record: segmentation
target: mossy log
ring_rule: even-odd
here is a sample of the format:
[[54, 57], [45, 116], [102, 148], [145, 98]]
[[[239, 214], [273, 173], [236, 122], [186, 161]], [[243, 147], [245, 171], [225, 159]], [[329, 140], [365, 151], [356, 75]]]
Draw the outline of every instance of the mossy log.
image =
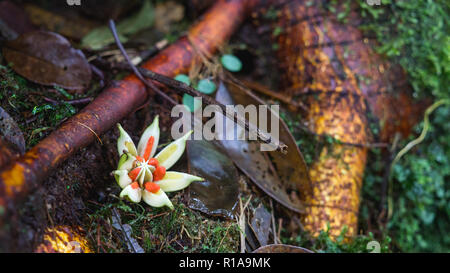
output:
[[[361, 21], [352, 4], [345, 23], [340, 22], [333, 13], [328, 12], [322, 1], [306, 4], [307, 1], [295, 0], [285, 4], [279, 14], [279, 18], [275, 26], [283, 31], [275, 39], [279, 46], [278, 57], [285, 84], [283, 91], [291, 97], [302, 100], [308, 107], [305, 120], [310, 130], [317, 134], [331, 136], [338, 142], [323, 148], [317, 160], [311, 167], [309, 172], [313, 185], [313, 194], [304, 196], [306, 211], [302, 216], [302, 223], [305, 229], [316, 236], [329, 225], [332, 238], [338, 236], [344, 227], [348, 228], [347, 236], [351, 236], [357, 234], [358, 215], [360, 196], [369, 143], [373, 142], [373, 137], [369, 127], [368, 113], [371, 112], [379, 122], [380, 131], [379, 140], [389, 142], [396, 133], [407, 135], [417, 120], [411, 117], [415, 105], [411, 103], [410, 89], [403, 72], [398, 66], [392, 65], [374, 51], [374, 41], [364, 35], [357, 27]], [[339, 4], [336, 14], [347, 9]]]

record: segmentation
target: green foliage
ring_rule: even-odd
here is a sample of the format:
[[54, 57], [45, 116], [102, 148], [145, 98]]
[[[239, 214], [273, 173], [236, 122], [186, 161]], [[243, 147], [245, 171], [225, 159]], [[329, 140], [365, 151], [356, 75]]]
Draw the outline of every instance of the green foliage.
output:
[[214, 93], [216, 89], [216, 85], [215, 84], [212, 80], [208, 79], [203, 79], [199, 81], [196, 86], [196, 89], [202, 93], [206, 94], [210, 94]]
[[[205, 252], [209, 253], [226, 252], [237, 252], [239, 244], [239, 228], [236, 222], [223, 220], [218, 218], [210, 218], [190, 209], [180, 202], [180, 194], [170, 198], [174, 201], [175, 210], [171, 211], [165, 208], [151, 208], [147, 206], [120, 201], [115, 203], [111, 203], [95, 208], [93, 213], [89, 214], [91, 224], [85, 230], [95, 230], [95, 234], [91, 234], [93, 238], [100, 238], [101, 244], [110, 245], [106, 242], [115, 241], [116, 250], [115, 248], [105, 249], [106, 252], [120, 252], [127, 251], [126, 246], [120, 249], [116, 249], [125, 243], [117, 231], [117, 236], [111, 237], [110, 228], [107, 223], [99, 228], [95, 228], [102, 219], [111, 219], [111, 209], [116, 208], [122, 219], [122, 224], [129, 224], [132, 228], [134, 237], [146, 252], [169, 252], [174, 253], [183, 252]], [[98, 241], [94, 240], [92, 245], [97, 245]]]
[[[450, 126], [448, 122], [450, 115], [449, 106], [441, 106], [432, 114], [431, 127], [424, 141], [404, 156], [392, 169], [392, 181], [394, 189], [393, 215], [386, 227], [393, 240], [393, 244], [396, 250], [409, 252], [413, 251], [442, 252], [450, 252], [450, 237], [448, 233], [450, 222], [449, 186], [444, 183], [450, 179]], [[402, 1], [382, 0], [381, 6], [368, 6], [364, 0], [360, 2], [361, 14], [369, 22], [361, 28], [375, 35], [380, 45], [377, 49], [379, 53], [384, 54], [394, 63], [399, 63], [405, 70], [414, 89], [414, 96], [420, 99], [427, 98], [440, 99], [449, 98], [450, 62], [450, 44], [449, 27], [450, 2], [441, 0], [433, 1]], [[370, 220], [370, 214], [377, 210], [380, 200], [379, 192], [382, 186], [385, 161], [379, 151], [372, 150], [373, 161], [369, 161], [364, 182], [360, 224]], [[399, 143], [398, 147], [402, 148], [410, 141], [418, 136], [415, 135]], [[415, 129], [415, 134], [419, 134], [424, 124], [420, 123]]]
[[379, 251], [382, 253], [390, 252], [389, 245], [392, 239], [388, 236], [384, 236], [383, 240], [377, 240], [371, 232], [367, 235], [360, 235], [353, 237], [350, 242], [345, 236], [347, 229], [344, 227], [340, 235], [335, 241], [331, 239], [328, 231], [321, 231], [318, 237], [313, 239], [306, 233], [302, 233], [294, 237], [281, 237], [281, 241], [286, 244], [301, 246], [319, 253], [368, 253], [373, 251], [373, 248], [371, 248], [369, 242], [375, 241], [381, 245]]
[[[408, 251], [450, 252], [450, 237], [447, 232], [450, 228], [450, 188], [448, 182], [450, 178], [450, 123], [450, 107], [442, 107], [437, 109], [433, 115], [431, 129], [426, 138], [426, 143], [422, 144], [413, 152], [404, 157], [401, 162], [393, 167], [394, 187], [395, 196], [394, 213], [388, 227], [395, 235], [396, 244], [401, 250]], [[416, 129], [421, 129], [421, 123]]]
[[404, 1], [382, 0], [381, 6], [370, 6], [360, 0], [361, 14], [371, 22], [362, 28], [374, 34], [380, 43], [378, 52], [385, 54], [394, 62], [399, 64], [407, 71], [410, 82], [414, 88], [416, 97], [425, 97], [431, 95], [438, 98], [449, 97], [450, 67], [450, 2], [445, 0], [425, 1]]
[[[68, 98], [75, 97], [60, 87], [56, 89], [60, 94], [56, 94], [52, 92], [48, 92], [47, 89], [39, 89], [38, 85], [27, 82], [27, 80], [15, 73], [9, 68], [5, 66], [0, 66], [0, 106], [11, 115], [18, 124], [22, 131], [25, 139], [27, 148], [31, 147], [38, 142], [40, 138], [44, 137], [46, 133], [50, 132], [50, 128], [57, 126], [61, 121], [75, 114], [77, 109], [62, 100], [63, 97]], [[56, 105], [49, 104], [43, 99], [47, 97], [60, 102]]]
[[242, 68], [242, 63], [239, 58], [231, 54], [225, 54], [220, 59], [223, 66], [228, 70], [232, 72], [237, 72], [241, 70]]
[[75, 108], [71, 105], [65, 102], [56, 105], [46, 104], [45, 104], [37, 106], [34, 106], [32, 113], [34, 115], [38, 115], [40, 119], [42, 119], [48, 121], [52, 126], [56, 126], [60, 121], [73, 115], [77, 112]]
[[183, 74], [179, 74], [175, 77], [173, 78], [176, 80], [182, 82], [189, 86], [190, 84], [190, 79], [188, 75]]
[[[117, 26], [117, 32], [121, 42], [125, 43], [129, 38], [132, 35], [144, 29], [152, 26], [154, 22], [154, 11], [153, 6], [150, 1], [146, 0], [144, 3], [140, 11], [136, 14], [120, 22]], [[114, 42], [114, 39], [110, 29], [106, 26], [102, 26], [93, 30], [84, 37], [81, 42], [82, 46], [96, 50], [101, 49], [105, 46]]]

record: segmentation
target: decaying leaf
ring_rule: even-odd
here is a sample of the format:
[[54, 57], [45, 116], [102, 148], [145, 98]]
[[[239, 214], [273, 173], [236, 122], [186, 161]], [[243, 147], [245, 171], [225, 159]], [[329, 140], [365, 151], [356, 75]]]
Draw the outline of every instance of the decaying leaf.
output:
[[21, 34], [31, 31], [35, 30], [35, 28], [28, 19], [26, 15], [20, 7], [10, 1], [0, 1], [0, 36], [2, 36], [8, 40], [14, 39]]
[[272, 220], [271, 215], [264, 207], [262, 204], [259, 207], [254, 210], [254, 215], [251, 221], [251, 225], [250, 226], [256, 237], [259, 242], [259, 246], [264, 246], [268, 244], [269, 236], [271, 225]]
[[[152, 26], [154, 22], [154, 10], [151, 2], [147, 0], [144, 3], [141, 9], [137, 14], [130, 17], [120, 22], [117, 26], [117, 32], [122, 43], [128, 41], [129, 36], [134, 34], [144, 29]], [[90, 32], [82, 39], [82, 46], [88, 48], [94, 49], [94, 50], [103, 48], [105, 46], [114, 42], [114, 38], [110, 30], [107, 26], [103, 26], [95, 29]]]
[[114, 210], [113, 208], [112, 215], [112, 225], [113, 227], [121, 232], [123, 237], [126, 242], [127, 247], [130, 252], [133, 253], [145, 253], [144, 249], [140, 246], [136, 240], [132, 235], [132, 229], [130, 225], [121, 223], [121, 219], [120, 215], [115, 208]]
[[14, 148], [20, 152], [21, 154], [25, 153], [25, 142], [22, 131], [20, 129], [17, 124], [4, 109], [0, 107], [0, 136], [2, 137], [8, 142], [14, 145]]
[[[287, 143], [292, 150], [288, 152], [289, 156], [294, 158], [299, 165], [298, 170], [289, 166], [288, 162], [284, 164], [277, 163], [281, 167], [277, 170], [269, 158], [268, 155], [260, 151], [260, 144], [241, 140], [223, 140], [221, 142], [230, 158], [235, 162], [236, 166], [267, 194], [286, 207], [297, 212], [302, 212], [302, 205], [298, 194], [301, 183], [305, 183], [304, 179], [309, 182], [308, 177], [302, 173], [302, 164], [306, 164], [296, 148], [296, 144]], [[216, 100], [226, 105], [241, 104], [245, 106], [249, 104], [260, 105], [266, 105], [261, 101], [257, 101], [241, 90], [233, 89], [234, 93], [229, 92], [226, 86], [222, 83], [220, 85], [216, 95]], [[227, 131], [233, 130], [237, 130], [236, 134], [242, 134], [243, 128], [239, 127], [235, 127], [234, 123], [228, 121], [223, 123], [227, 126]], [[281, 156], [281, 160], [287, 161], [288, 159]], [[281, 176], [278, 173], [287, 172]], [[283, 167], [288, 167], [291, 169], [283, 169]], [[292, 175], [294, 171], [298, 174]]]
[[[287, 154], [284, 154], [277, 151], [268, 152], [269, 156], [271, 157], [275, 168], [280, 179], [283, 183], [292, 184], [293, 188], [297, 188], [301, 194], [304, 193], [308, 193], [312, 191], [311, 181], [308, 172], [308, 168], [301, 152], [294, 138], [285, 122], [278, 116], [277, 116], [272, 112], [267, 111], [267, 116], [266, 120], [270, 121], [275, 118], [279, 120], [279, 140], [288, 146]], [[247, 89], [232, 82], [226, 86], [227, 87], [236, 104], [249, 105], [265, 105], [267, 103]], [[268, 128], [269, 132], [272, 129], [269, 121]]]
[[192, 183], [189, 188], [189, 192], [190, 198], [189, 203], [189, 207], [201, 211], [210, 215], [217, 215], [229, 218], [233, 218], [235, 208], [237, 208], [239, 191], [239, 178], [237, 170], [232, 162], [227, 156], [219, 144], [213, 141], [199, 140], [189, 140], [187, 144], [187, 149], [189, 173], [204, 178], [204, 181], [197, 181]]
[[68, 89], [74, 90], [84, 89], [89, 85], [91, 78], [91, 69], [83, 53], [79, 50], [72, 48], [68, 40], [56, 33], [41, 31], [37, 31], [24, 34], [17, 39], [6, 43], [3, 49], [4, 56], [14, 71], [31, 81], [37, 83], [50, 86], [59, 86]]
[[273, 244], [269, 245], [263, 246], [252, 252], [255, 253], [314, 253], [314, 252], [305, 248], [290, 245], [280, 244]]
[[58, 33], [66, 37], [73, 38], [79, 40], [89, 33], [92, 29], [98, 26], [96, 22], [88, 20], [79, 16], [74, 16], [70, 17], [66, 16], [46, 10], [33, 4], [27, 4], [24, 6], [24, 10], [30, 19], [32, 23], [38, 26], [42, 27], [46, 30]]

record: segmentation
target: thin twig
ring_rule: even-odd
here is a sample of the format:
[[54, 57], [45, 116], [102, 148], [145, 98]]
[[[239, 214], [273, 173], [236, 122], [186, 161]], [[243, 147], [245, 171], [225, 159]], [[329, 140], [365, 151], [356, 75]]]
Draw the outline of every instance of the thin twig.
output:
[[243, 207], [242, 202], [242, 198], [239, 198], [240, 212], [239, 216], [237, 220], [239, 226], [240, 232], [241, 249], [241, 253], [245, 253], [246, 248], [245, 241], [245, 236], [246, 238], [245, 231], [245, 227], [246, 223], [245, 216], [245, 210], [250, 202], [252, 198], [252, 196], [250, 196], [250, 197]]
[[268, 134], [262, 131], [256, 126], [247, 122], [244, 118], [239, 116], [237, 112], [230, 113], [227, 111], [226, 106], [220, 103], [214, 99], [201, 93], [185, 84], [181, 82], [165, 76], [143, 68], [138, 68], [132, 64], [117, 34], [116, 28], [113, 20], [109, 20], [109, 25], [115, 39], [117, 45], [124, 56], [131, 69], [138, 78], [148, 87], [175, 105], [179, 104], [177, 103], [154, 85], [151, 81], [147, 81], [143, 76], [164, 84], [172, 88], [181, 95], [188, 94], [194, 97], [200, 97], [208, 104], [218, 105], [226, 115], [229, 118], [247, 130], [250, 134], [253, 133], [257, 136], [258, 140], [275, 147], [279, 151], [283, 153], [287, 153], [287, 145], [277, 140], [273, 141], [272, 137]]
[[83, 98], [70, 100], [61, 102], [47, 97], [44, 97], [43, 99], [48, 102], [52, 103], [54, 105], [63, 104], [61, 103], [66, 103], [71, 105], [86, 104], [90, 103], [93, 99], [92, 97]]
[[112, 19], [110, 20], [109, 21], [109, 26], [111, 30], [117, 45], [118, 46], [126, 61], [133, 71], [136, 76], [149, 88], [156, 93], [161, 96], [165, 99], [170, 102], [174, 105], [177, 105], [178, 103], [154, 85], [151, 81], [147, 81], [132, 62], [129, 57], [124, 48], [118, 36], [114, 21]]
[[393, 213], [393, 192], [392, 173], [393, 167], [401, 158], [404, 155], [411, 149], [415, 146], [421, 143], [425, 138], [427, 134], [430, 124], [429, 119], [429, 115], [436, 109], [440, 106], [444, 104], [450, 104], [450, 99], [442, 99], [429, 106], [426, 110], [424, 116], [424, 123], [422, 131], [418, 138], [415, 139], [410, 142], [402, 149], [400, 151], [395, 157], [390, 167], [391, 170], [389, 178], [390, 178], [389, 182], [388, 205], [388, 214], [387, 218], [390, 219]]
[[99, 141], [102, 146], [103, 144], [103, 143], [99, 136], [98, 135], [93, 129], [86, 125], [82, 123], [77, 121], [78, 124], [84, 127], [90, 131], [96, 136]]
[[274, 142], [270, 135], [262, 131], [254, 125], [249, 123], [242, 117], [235, 112], [231, 113], [227, 110], [226, 106], [217, 101], [213, 98], [209, 96], [203, 94], [191, 87], [182, 82], [173, 79], [168, 77], [143, 68], [138, 68], [139, 72], [144, 76], [170, 87], [174, 90], [181, 95], [188, 94], [194, 97], [201, 97], [204, 102], [209, 105], [217, 105], [220, 107], [227, 117], [234, 121], [241, 126], [245, 128], [248, 132], [256, 135], [259, 141], [263, 142], [267, 144], [275, 146], [277, 150], [286, 153], [287, 149], [287, 145], [279, 141]]

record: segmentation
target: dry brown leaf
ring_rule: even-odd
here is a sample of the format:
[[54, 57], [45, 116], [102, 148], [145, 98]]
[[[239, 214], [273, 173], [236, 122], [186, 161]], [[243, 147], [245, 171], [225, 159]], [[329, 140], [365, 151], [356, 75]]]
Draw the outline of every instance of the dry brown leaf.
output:
[[67, 89], [76, 90], [83, 89], [89, 86], [91, 78], [91, 69], [83, 53], [79, 50], [72, 48], [68, 40], [56, 33], [41, 31], [25, 33], [15, 40], [6, 42], [3, 52], [4, 56], [14, 71], [31, 81], [37, 83], [44, 85], [52, 86], [56, 85]]

